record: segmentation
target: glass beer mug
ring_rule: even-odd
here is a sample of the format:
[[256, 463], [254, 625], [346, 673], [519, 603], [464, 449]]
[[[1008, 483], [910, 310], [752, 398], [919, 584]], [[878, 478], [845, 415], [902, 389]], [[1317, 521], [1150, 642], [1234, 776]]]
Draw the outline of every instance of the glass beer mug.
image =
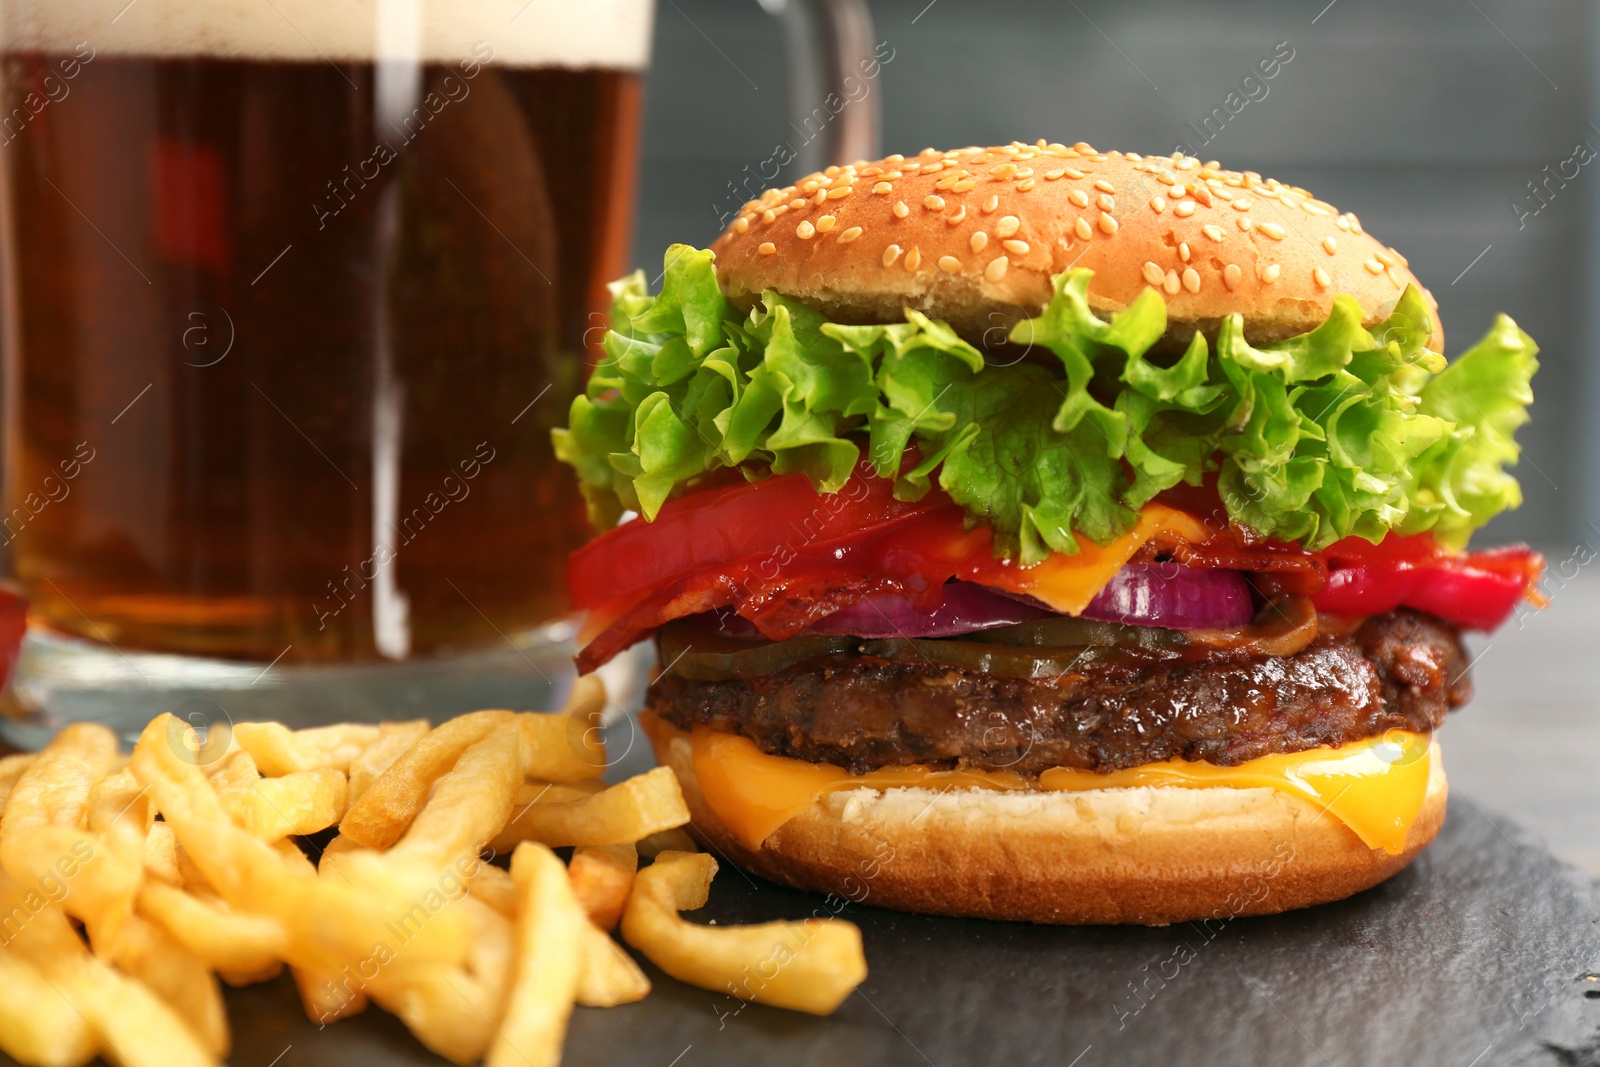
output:
[[[4, 362], [4, 497], [0, 544], [32, 603], [17, 695], [24, 711], [104, 715], [84, 693], [280, 685], [298, 674], [345, 680], [384, 664], [449, 666], [452, 657], [508, 653], [531, 707], [564, 664], [564, 559], [588, 534], [574, 477], [553, 459], [549, 437], [600, 351], [590, 325], [626, 264], [653, 0], [113, 0], [0, 0], [0, 268]], [[791, 80], [824, 87], [869, 46], [857, 0], [778, 4], [793, 29]], [[870, 153], [876, 100], [828, 131], [836, 152]]]

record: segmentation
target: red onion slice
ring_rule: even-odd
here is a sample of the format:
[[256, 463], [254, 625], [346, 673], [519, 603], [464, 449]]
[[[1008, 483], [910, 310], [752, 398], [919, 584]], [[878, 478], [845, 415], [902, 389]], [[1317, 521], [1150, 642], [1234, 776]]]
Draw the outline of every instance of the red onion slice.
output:
[[865, 638], [922, 637], [952, 636], [1012, 625], [1054, 614], [1047, 609], [1030, 605], [983, 586], [968, 582], [952, 581], [943, 585], [944, 599], [934, 610], [924, 611], [905, 598], [897, 595], [885, 595], [868, 598], [825, 617], [806, 631], [810, 634], [847, 635]]
[[1254, 617], [1255, 609], [1249, 585], [1242, 572], [1194, 568], [1176, 562], [1128, 564], [1100, 591], [1081, 615], [1086, 618], [1183, 630], [1200, 629], [1232, 629], [1248, 625]]
[[[1175, 629], [1232, 629], [1248, 625], [1256, 615], [1250, 588], [1242, 572], [1198, 569], [1175, 563], [1138, 563], [1126, 565], [1091, 602], [1082, 614], [1085, 618]], [[960, 580], [943, 585], [944, 600], [932, 611], [920, 608], [907, 597], [891, 594], [870, 597], [832, 613], [806, 630], [806, 634], [857, 636], [865, 639], [957, 636], [1012, 625], [1057, 614], [1031, 598]], [[730, 612], [702, 616], [702, 626], [727, 636], [754, 637], [759, 633], [752, 624]]]

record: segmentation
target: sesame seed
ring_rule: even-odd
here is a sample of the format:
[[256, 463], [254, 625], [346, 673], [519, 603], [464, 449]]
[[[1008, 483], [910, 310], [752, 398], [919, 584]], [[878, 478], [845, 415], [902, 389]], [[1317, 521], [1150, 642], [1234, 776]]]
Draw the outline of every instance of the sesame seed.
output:
[[1096, 199], [1097, 207], [1104, 211], [1112, 211], [1115, 207], [1114, 197], [1109, 194], [1103, 194]]
[[1018, 178], [1024, 179], [1033, 176], [1034, 172], [1033, 168], [1029, 167], [1021, 167], [1016, 170], [1015, 175]]
[[797, 227], [795, 232], [798, 237], [803, 240], [809, 240], [816, 233], [814, 225], [808, 221], [802, 221]]
[[1353, 212], [1348, 215], [1351, 231], [1359, 234], [1364, 232], [1361, 224], [1358, 218]]
[[1345, 232], [1349, 232], [1350, 228], [1348, 220], [1345, 216], [1340, 215], [1335, 218], [1335, 223], [1336, 227]]
[[771, 209], [770, 209], [774, 217], [780, 216], [790, 210], [788, 204], [780, 204]]
[[851, 194], [853, 187], [847, 185], [845, 186], [837, 186], [827, 191], [826, 195], [827, 199], [834, 200], [843, 198]]
[[836, 165], [831, 165], [824, 169], [823, 174], [831, 178], [837, 176], [840, 172], [841, 168]]
[[954, 192], [961, 193], [969, 191], [975, 187], [976, 183], [976, 179], [967, 178], [960, 181], [956, 182], [952, 188]]
[[762, 255], [773, 255], [776, 251], [776, 246], [771, 242], [763, 242], [758, 247], [758, 252]]
[[837, 239], [837, 243], [844, 244], [851, 243], [861, 236], [863, 231], [861, 227], [857, 226], [851, 226], [840, 233]]
[[910, 210], [903, 201], [897, 201], [894, 205], [892, 210], [894, 215], [898, 218], [904, 218], [908, 216]]
[[1159, 265], [1152, 261], [1146, 261], [1143, 265], [1142, 270], [1143, 276], [1149, 285], [1159, 287], [1164, 279], [1164, 273]]
[[830, 232], [836, 224], [837, 220], [834, 215], [822, 215], [816, 222], [816, 227], [818, 231], [823, 233]]
[[1382, 274], [1384, 269], [1383, 265], [1375, 258], [1369, 258], [1363, 263], [1368, 271], [1375, 275]]
[[1214, 241], [1219, 242], [1223, 241], [1223, 232], [1221, 228], [1213, 224], [1208, 224], [1202, 227], [1202, 231], [1206, 236]]
[[1178, 246], [1178, 252], [1181, 260], [1186, 263], [1190, 261], [1191, 257], [1191, 251], [1187, 242], [1181, 242]]
[[877, 176], [883, 172], [882, 168], [877, 166], [870, 166], [861, 169], [859, 173], [865, 177]]
[[1003, 279], [1007, 272], [1010, 261], [1005, 256], [1000, 256], [991, 261], [986, 267], [984, 273], [985, 278], [991, 282], [998, 282]]
[[1238, 228], [1244, 232], [1249, 232], [1253, 227], [1253, 221], [1247, 216], [1241, 216], [1237, 218]]
[[946, 217], [947, 224], [952, 225], [956, 225], [964, 221], [967, 215], [967, 208], [965, 204], [961, 204], [956, 212]]
[[905, 256], [905, 266], [908, 271], [913, 272], [917, 271], [920, 267], [922, 257], [921, 256], [920, 249], [914, 246]]
[[945, 206], [945, 199], [935, 194], [931, 194], [924, 198], [923, 203], [924, 208], [930, 210], [942, 210]]
[[1066, 176], [1076, 180], [1083, 179], [1087, 174], [1081, 170], [1074, 168], [1066, 168]]
[[1116, 192], [1115, 187], [1109, 182], [1101, 178], [1094, 183], [1094, 188], [1102, 192], [1113, 194]]
[[885, 248], [881, 260], [884, 269], [892, 267], [902, 254], [902, 250], [899, 245], [892, 243]]
[[806, 180], [799, 187], [799, 191], [808, 196], [816, 191], [820, 184], [815, 180]]
[[1057, 180], [1065, 176], [1066, 170], [1063, 168], [1048, 171], [1044, 174], [1044, 178], [1048, 181]]
[[1082, 190], [1078, 189], [1074, 189], [1069, 192], [1069, 200], [1075, 205], [1079, 207], [1087, 207], [1089, 204], [1089, 196]]
[[1325, 269], [1319, 266], [1313, 269], [1313, 277], [1315, 282], [1319, 288], [1327, 288], [1331, 283], [1331, 277]]
[[749, 227], [749, 218], [741, 215], [733, 224], [733, 230], [737, 233], [746, 233]]
[[1014, 215], [1006, 215], [995, 221], [994, 232], [997, 238], [1004, 239], [1013, 236], [1020, 227], [1020, 219]]
[[1175, 270], [1170, 270], [1166, 272], [1163, 283], [1163, 290], [1170, 295], [1174, 295], [1180, 291], [1181, 283], [1179, 276]]
[[1024, 255], [1028, 253], [1030, 249], [1029, 244], [1025, 241], [1018, 239], [1011, 239], [1002, 241], [1002, 247], [1008, 252], [1019, 255]]
[[1017, 183], [1017, 189], [1021, 192], [1031, 191], [1036, 186], [1036, 179], [1032, 178], [1027, 178]]
[[1278, 224], [1270, 222], [1259, 224], [1258, 230], [1270, 238], [1279, 241], [1283, 240], [1286, 234], [1285, 228]]
[[1395, 268], [1389, 267], [1384, 271], [1396, 288], [1403, 289], [1404, 285]]
[[1116, 219], [1108, 213], [1102, 212], [1098, 220], [1098, 225], [1101, 230], [1108, 235], [1112, 235], [1116, 233], [1119, 225]]
[[1183, 287], [1191, 293], [1198, 293], [1201, 287], [1201, 278], [1198, 272], [1192, 266], [1183, 272], [1182, 279]]
[[1166, 206], [1166, 200], [1163, 196], [1157, 195], [1150, 200], [1149, 205], [1155, 213], [1159, 213], [1163, 212]]
[[1325, 217], [1331, 213], [1329, 210], [1317, 204], [1308, 201], [1301, 204], [1301, 208], [1308, 213], [1318, 216]]
[[1176, 204], [1174, 208], [1175, 214], [1179, 217], [1189, 217], [1195, 212], [1195, 204], [1191, 201], [1185, 200]]
[[1093, 235], [1093, 229], [1085, 218], [1081, 217], [1076, 220], [1074, 226], [1074, 230], [1079, 237], [1085, 240], [1091, 239]]
[[1387, 253], [1382, 251], [1374, 252], [1374, 258], [1387, 267], [1391, 267], [1396, 265], [1396, 261], [1392, 256]]
[[804, 198], [796, 198], [789, 201], [788, 206], [790, 210], [799, 210], [805, 207], [808, 201]]
[[812, 202], [819, 206], [825, 203], [829, 195], [830, 190], [824, 189], [818, 189]]
[[1279, 278], [1281, 271], [1280, 265], [1276, 263], [1272, 263], [1260, 268], [1258, 272], [1259, 276], [1263, 282], [1270, 284], [1275, 283]]
[[1229, 291], [1235, 290], [1242, 279], [1242, 269], [1236, 264], [1229, 263], [1224, 267], [1223, 278], [1225, 286]]
[[887, 181], [879, 181], [873, 187], [872, 191], [873, 195], [884, 195], [890, 193], [893, 187], [891, 183]]
[[903, 163], [905, 159], [904, 155], [900, 153], [895, 153], [885, 158], [886, 162], [897, 163], [895, 164]]
[[1248, 198], [1239, 198], [1233, 202], [1233, 207], [1238, 210], [1242, 211], [1246, 211], [1250, 209], [1252, 205], [1252, 201]]
[[1337, 238], [1332, 235], [1327, 235], [1321, 243], [1323, 248], [1330, 255], [1334, 255], [1337, 251], [1338, 245]]
[[991, 195], [983, 202], [981, 210], [985, 213], [991, 213], [998, 208], [999, 203], [999, 199], [998, 195]]
[[962, 268], [960, 260], [953, 256], [949, 255], [944, 255], [938, 259], [937, 264], [940, 270], [945, 273], [951, 274], [959, 272]]
[[1191, 183], [1186, 188], [1195, 200], [1207, 207], [1213, 206], [1213, 201], [1210, 189], [1202, 183]]
[[977, 253], [981, 252], [986, 246], [988, 242], [988, 235], [983, 231], [976, 231], [971, 236], [969, 240], [969, 245], [972, 252]]
[[935, 189], [942, 190], [949, 190], [961, 179], [952, 175], [941, 179], [935, 183]]
[[764, 224], [770, 224], [775, 221], [777, 214], [771, 209], [767, 209], [762, 214], [761, 219]]
[[1234, 198], [1233, 194], [1225, 188], [1216, 186], [1211, 186], [1212, 194], [1216, 197], [1231, 202]]
[[1005, 180], [1009, 179], [1015, 175], [1018, 169], [1014, 163], [1004, 163], [992, 168], [990, 172], [996, 180]]

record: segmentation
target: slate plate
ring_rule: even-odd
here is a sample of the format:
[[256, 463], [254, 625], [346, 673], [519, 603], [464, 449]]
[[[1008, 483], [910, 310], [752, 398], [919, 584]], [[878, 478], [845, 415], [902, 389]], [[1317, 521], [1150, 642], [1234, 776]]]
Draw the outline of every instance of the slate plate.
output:
[[[953, 1067], [969, 1064], [1223, 1064], [1487, 1067], [1492, 1064], [1600, 1064], [1600, 930], [1594, 889], [1583, 875], [1552, 858], [1519, 829], [1487, 818], [1468, 797], [1455, 796], [1442, 835], [1415, 865], [1389, 882], [1348, 901], [1281, 916], [1162, 928], [1060, 928], [906, 916], [851, 903], [843, 913], [862, 926], [871, 975], [835, 1016], [821, 1019], [753, 1006], [677, 983], [650, 968], [657, 989], [641, 1004], [609, 1010], [577, 1009], [563, 1060], [567, 1065], [709, 1065], [896, 1064]], [[290, 1067], [438, 1064], [393, 1019], [375, 1010], [319, 1031], [302, 1015], [291, 984], [286, 980], [229, 993], [237, 1065]], [[784, 890], [724, 868], [701, 918], [735, 923], [805, 915], [824, 907], [823, 898]]]

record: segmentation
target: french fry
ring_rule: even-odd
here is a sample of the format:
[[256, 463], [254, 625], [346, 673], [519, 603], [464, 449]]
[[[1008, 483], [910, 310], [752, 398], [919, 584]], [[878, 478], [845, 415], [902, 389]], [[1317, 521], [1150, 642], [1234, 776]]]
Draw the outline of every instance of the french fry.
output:
[[250, 785], [260, 778], [260, 772], [250, 752], [235, 748], [215, 762], [204, 766], [205, 773], [214, 788], [219, 790]]
[[671, 768], [659, 767], [583, 799], [564, 802], [530, 804], [517, 811], [491, 845], [498, 852], [509, 851], [522, 841], [531, 840], [551, 846], [629, 844], [658, 831], [687, 824], [690, 815], [676, 777]]
[[579, 983], [581, 931], [585, 921], [562, 863], [548, 848], [531, 842], [520, 844], [512, 856], [512, 875], [517, 891], [514, 977], [504, 1014], [487, 1059], [487, 1067], [542, 1067], [559, 1063], [565, 1033]]
[[348, 786], [345, 774], [337, 769], [327, 767], [289, 773], [281, 777], [256, 778], [250, 781], [217, 788], [217, 794], [224, 808], [236, 824], [261, 839], [272, 842], [294, 835], [312, 834], [337, 823], [346, 810]]
[[386, 850], [400, 838], [423, 805], [434, 782], [450, 769], [465, 749], [484, 738], [495, 728], [513, 720], [512, 713], [505, 711], [481, 711], [460, 716], [432, 730], [392, 764], [350, 807], [340, 824], [340, 832], [363, 847]]
[[575, 997], [577, 1003], [589, 1007], [610, 1007], [642, 1000], [650, 991], [652, 985], [632, 957], [612, 938], [591, 923], [585, 922], [580, 932], [580, 975]]
[[19, 753], [0, 758], [0, 810], [2, 812], [11, 791], [22, 774], [37, 758], [35, 753]]
[[5, 992], [0, 998], [0, 1050], [21, 1063], [45, 1067], [76, 1067], [89, 1061], [96, 1053], [95, 1037], [85, 1018], [35, 966], [11, 951], [0, 949], [0, 988]]
[[442, 868], [463, 855], [476, 856], [484, 845], [504, 826], [511, 813], [513, 801], [523, 777], [520, 723], [514, 720], [495, 727], [485, 737], [466, 748], [450, 770], [437, 779], [430, 798], [389, 853], [395, 862], [409, 862]]
[[348, 774], [351, 763], [380, 737], [381, 727], [371, 724], [344, 723], [293, 731], [278, 722], [236, 723], [233, 733], [234, 742], [252, 756], [261, 773], [269, 777], [278, 777], [300, 772], [329, 769]]
[[[208, 1067], [215, 1062], [181, 1018], [163, 1001], [142, 984], [122, 974], [90, 954], [59, 909], [49, 906], [36, 912], [11, 938], [8, 946], [29, 961], [86, 1022], [94, 1034], [99, 1050], [126, 1067]], [[23, 901], [24, 891], [8, 876], [0, 886], [0, 907], [13, 908]]]
[[269, 972], [286, 948], [287, 932], [281, 922], [270, 917], [236, 912], [219, 898], [193, 894], [173, 885], [150, 879], [141, 886], [138, 905], [141, 914], [163, 929], [186, 950], [220, 972], [237, 975]]
[[677, 912], [704, 907], [717, 863], [705, 853], [662, 852], [653, 864], [638, 873], [622, 922], [623, 937], [664, 971], [684, 982], [756, 1002], [816, 1014], [830, 1014], [864, 980], [867, 971], [859, 928], [840, 919], [777, 922], [740, 926], [707, 926], [685, 922]]
[[44, 890], [47, 896], [54, 885], [68, 886], [62, 904], [76, 917], [98, 925], [110, 937], [131, 912], [140, 872], [138, 865], [124, 861], [86, 828], [92, 791], [117, 763], [116, 737], [102, 725], [80, 722], [64, 728], [22, 773], [8, 800], [5, 818], [0, 821], [0, 866], [21, 885]]
[[373, 1000], [402, 1019], [424, 1045], [452, 1062], [464, 1065], [478, 1062], [488, 1047], [505, 998], [512, 965], [512, 923], [479, 900], [465, 896], [453, 904], [466, 914], [473, 931], [473, 950], [462, 967], [440, 965], [418, 968], [398, 977], [381, 970], [368, 983]]
[[480, 863], [474, 870], [469, 883], [469, 893], [508, 919], [515, 918], [515, 891], [514, 884], [508, 871], [487, 863]]
[[169, 823], [155, 822], [149, 827], [141, 857], [141, 863], [146, 881], [153, 878], [175, 886], [182, 886], [183, 873], [179, 866], [177, 842]]
[[632, 844], [583, 846], [574, 850], [568, 869], [574, 892], [581, 906], [595, 926], [604, 931], [613, 930], [620, 920], [638, 867], [638, 852]]
[[570, 783], [598, 777], [607, 767], [607, 757], [598, 728], [606, 699], [604, 687], [597, 675], [589, 674], [577, 679], [569, 696], [566, 707], [559, 713], [524, 715], [521, 720], [525, 735], [525, 762], [528, 776], [555, 782]]
[[663, 851], [671, 851], [694, 852], [699, 851], [697, 844], [687, 831], [681, 828], [673, 828], [652, 834], [640, 840], [636, 845], [637, 851], [641, 856], [652, 859]]
[[219, 1059], [227, 1057], [230, 1044], [230, 1034], [219, 986], [208, 966], [156, 925], [134, 916], [124, 925], [111, 952], [97, 952], [123, 972], [143, 983], [178, 1015], [209, 1054]]
[[359, 756], [354, 759], [349, 767], [350, 789], [350, 803], [354, 804], [366, 791], [374, 781], [430, 731], [430, 724], [425, 720], [413, 720], [404, 722], [386, 723], [380, 725], [378, 738]]
[[[338, 971], [346, 961], [370, 956], [375, 944], [396, 940], [386, 924], [405, 910], [406, 898], [362, 892], [333, 880], [301, 877], [281, 853], [233, 824], [203, 774], [178, 756], [168, 736], [182, 727], [170, 714], [158, 717], [146, 727], [130, 761], [130, 768], [143, 784], [187, 853], [221, 897], [238, 910], [271, 916], [283, 922], [288, 933], [285, 962], [319, 971]], [[405, 953], [407, 961], [459, 960], [464, 954], [465, 929], [461, 920], [446, 909], [429, 917], [396, 951]]]
[[302, 1002], [302, 1007], [310, 1021], [321, 1026], [364, 1012], [370, 1001], [357, 978], [347, 974], [315, 971], [297, 967], [292, 969], [292, 975]]

